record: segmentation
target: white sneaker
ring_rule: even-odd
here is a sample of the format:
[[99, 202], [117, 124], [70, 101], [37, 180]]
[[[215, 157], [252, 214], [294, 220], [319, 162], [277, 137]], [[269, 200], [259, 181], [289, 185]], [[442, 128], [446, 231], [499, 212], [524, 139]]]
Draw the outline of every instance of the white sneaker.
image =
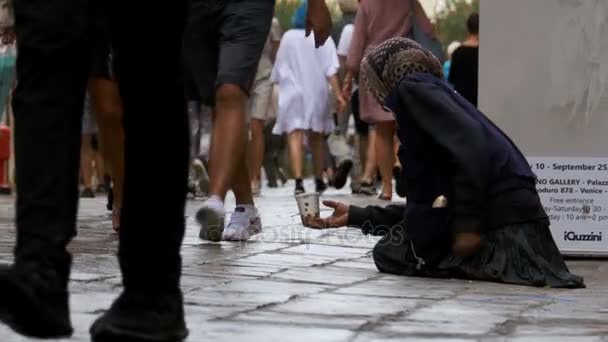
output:
[[204, 240], [215, 241], [217, 242], [221, 240], [224, 229], [225, 211], [224, 213], [223, 202], [216, 205], [207, 200], [196, 214], [196, 219], [201, 226], [199, 237]]
[[246, 241], [252, 236], [262, 232], [262, 225], [260, 216], [258, 210], [252, 206], [242, 207], [244, 206], [237, 206], [234, 212], [231, 216], [230, 222], [223, 232], [222, 239], [228, 241]]

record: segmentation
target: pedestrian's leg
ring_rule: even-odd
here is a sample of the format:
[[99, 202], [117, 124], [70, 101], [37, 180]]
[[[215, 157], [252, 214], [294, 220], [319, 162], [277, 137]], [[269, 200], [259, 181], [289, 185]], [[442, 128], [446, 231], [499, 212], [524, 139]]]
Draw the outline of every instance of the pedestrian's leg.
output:
[[[327, 152], [325, 136], [321, 133], [313, 132], [309, 132], [308, 135], [311, 147], [313, 159], [313, 165], [315, 180], [316, 191], [320, 193], [324, 192], [327, 187], [323, 179], [323, 170], [326, 163], [326, 158], [329, 153]], [[330, 167], [328, 170], [334, 171]]]
[[288, 133], [288, 141], [290, 157], [292, 168], [292, 173], [293, 177], [297, 180], [302, 179], [303, 165], [303, 139], [304, 135], [302, 130], [296, 130]]
[[247, 100], [247, 95], [238, 86], [226, 84], [220, 87], [217, 92], [216, 99], [211, 147], [210, 159], [211, 163], [209, 172], [211, 181], [210, 188], [210, 195], [214, 195], [220, 197], [223, 201], [235, 175], [238, 166], [240, 162], [240, 156], [244, 156], [246, 143], [246, 128], [245, 107]]
[[[254, 202], [248, 198], [251, 191], [246, 158], [242, 161], [245, 156], [247, 141], [246, 108], [251, 87], [255, 80], [257, 67], [270, 27], [274, 5], [273, 1], [252, 0], [250, 1], [226, 2], [221, 6], [199, 6], [191, 12], [185, 43], [192, 69], [203, 99], [213, 98], [215, 107], [210, 159], [210, 197], [197, 213], [197, 219], [201, 226], [201, 231], [199, 235], [202, 239], [217, 240], [223, 237], [225, 209], [224, 200], [230, 186], [235, 185], [232, 190], [241, 197], [241, 202]], [[206, 57], [204, 63], [214, 63], [210, 66], [196, 67], [200, 62], [199, 55]], [[257, 210], [253, 210], [243, 215], [250, 217], [252, 223], [257, 216]], [[231, 223], [240, 224], [233, 213]], [[206, 94], [210, 89], [215, 89], [214, 94]], [[247, 177], [246, 185], [240, 177]], [[239, 165], [245, 166], [242, 170], [238, 169]], [[248, 227], [241, 226], [239, 229], [243, 230]]]
[[188, 114], [190, 126], [190, 158], [188, 188], [194, 197], [200, 197], [208, 191], [208, 178], [206, 174], [206, 170], [202, 160], [199, 159], [201, 147], [201, 139], [203, 127], [203, 109], [200, 102], [195, 100], [191, 100], [187, 102]]
[[351, 175], [351, 190], [355, 193], [360, 191], [360, 186], [363, 169], [364, 162], [360, 153], [362, 141], [362, 137], [358, 134], [354, 138], [353, 151], [352, 156], [352, 160], [353, 164], [350, 175]]
[[360, 135], [358, 136], [359, 146], [358, 151], [359, 157], [361, 161], [362, 166], [362, 170], [365, 171], [365, 167], [367, 166], [368, 152], [370, 149], [369, 137], [369, 133], [365, 135]]
[[391, 199], [393, 190], [392, 187], [392, 170], [394, 162], [393, 139], [395, 128], [395, 123], [391, 121], [392, 122], [381, 122], [376, 125], [376, 155], [380, 172], [382, 179], [382, 191], [380, 196], [384, 199]]
[[[233, 179], [231, 186], [233, 190], [235, 196], [236, 206], [245, 205], [253, 206], [254, 203], [247, 164], [247, 149], [245, 146], [245, 149], [238, 159], [237, 170], [234, 174]], [[242, 138], [246, 141], [246, 137]], [[246, 132], [243, 134], [246, 135]]]
[[[335, 164], [336, 164], [335, 160], [337, 157], [331, 154], [328, 143], [328, 140], [326, 136], [323, 136], [322, 143], [324, 163], [323, 166], [323, 171], [329, 182], [333, 184], [333, 182], [335, 175]], [[311, 132], [310, 134], [316, 134]], [[310, 138], [313, 139], [315, 138]]]
[[102, 78], [94, 78], [89, 81], [89, 93], [91, 94], [98, 123], [99, 135], [101, 151], [108, 170], [112, 177], [112, 181], [113, 185], [112, 190], [113, 194], [112, 219], [113, 229], [118, 232], [120, 225], [120, 212], [123, 206], [124, 163], [124, 143], [123, 110], [117, 83], [113, 80]]
[[252, 187], [260, 188], [260, 177], [262, 164], [264, 160], [264, 152], [265, 147], [264, 140], [264, 128], [265, 124], [263, 120], [257, 119], [251, 119], [250, 125], [251, 133], [251, 146], [249, 155], [250, 157], [250, 172]]
[[303, 186], [302, 174], [303, 170], [303, 144], [304, 132], [301, 130], [294, 130], [288, 134], [288, 139], [289, 153], [291, 162], [292, 170], [292, 174], [295, 179], [295, 194], [298, 194], [306, 192]]
[[376, 148], [376, 141], [377, 133], [376, 129], [370, 129], [368, 136], [367, 143], [367, 149], [365, 155], [365, 164], [364, 173], [362, 178], [364, 183], [372, 183], [375, 181], [377, 172]]
[[326, 154], [325, 139], [322, 133], [311, 132], [308, 134], [310, 141], [313, 159], [313, 165], [314, 175], [316, 179], [322, 178], [324, 166], [326, 165]]
[[94, 152], [92, 146], [92, 134], [83, 134], [82, 139], [81, 145], [80, 162], [80, 167], [83, 186], [84, 188], [80, 197], [89, 198], [95, 197], [93, 190], [92, 178], [93, 178], [93, 159]]
[[265, 120], [271, 114], [272, 106], [272, 93], [273, 87], [272, 82], [268, 79], [261, 79], [256, 81], [249, 102], [249, 111], [251, 139], [250, 148], [248, 154], [250, 170], [251, 183], [254, 194], [259, 194], [261, 181], [260, 177], [262, 164], [264, 159], [265, 148], [264, 139], [264, 134]]
[[104, 175], [105, 175], [106, 166], [103, 159], [102, 154], [99, 148], [99, 142], [97, 142], [97, 149], [93, 148], [93, 153], [95, 165], [95, 176], [96, 182], [95, 187], [97, 192], [104, 192], [105, 188], [103, 184]]
[[[189, 153], [188, 120], [183, 94], [181, 59], [181, 41], [187, 5], [186, 1], [173, 1], [171, 6], [153, 6], [142, 14], [140, 7], [134, 4], [122, 7], [117, 16], [113, 37], [116, 73], [124, 109], [125, 151], [125, 182], [122, 219], [124, 230], [121, 230], [119, 255], [126, 289], [143, 287], [147, 288], [174, 291], [179, 289], [181, 259], [179, 251], [184, 231], [184, 211]], [[155, 50], [153, 42], [162, 37], [165, 47], [155, 55], [163, 60], [163, 68], [150, 74], [156, 63], [148, 57]], [[166, 185], [156, 190], [156, 195], [164, 200], [154, 201], [144, 200], [148, 193], [150, 184], [154, 184], [163, 178]], [[144, 161], [158, 160], [161, 151], [167, 151], [162, 156], [162, 162], [156, 163], [154, 168], [150, 168]], [[163, 135], [157, 139], [150, 139], [150, 131]], [[162, 28], [153, 24], [162, 19], [166, 24]], [[150, 274], [161, 275], [151, 283]]]
[[189, 120], [190, 128], [190, 155], [191, 159], [198, 157], [200, 152], [200, 142], [202, 126], [202, 110], [200, 102], [196, 101], [188, 101], [187, 104]]
[[272, 188], [278, 187], [278, 181], [277, 183], [278, 173], [278, 166], [275, 161], [276, 156], [278, 153], [278, 144], [276, 144], [277, 137], [272, 134], [272, 129], [274, 125], [274, 119], [272, 121], [266, 124], [264, 128], [264, 145], [265, 151], [263, 161], [263, 165], [266, 175], [268, 184], [267, 185]]
[[[123, 277], [124, 291], [108, 311], [92, 325], [91, 332], [93, 341], [144, 340], [165, 341], [182, 341], [186, 336], [182, 297], [180, 289], [181, 263], [180, 248], [185, 228], [184, 213], [189, 153], [188, 119], [184, 100], [181, 49], [187, 2], [178, 0], [169, 3], [141, 5], [133, 2], [113, 2], [112, 12], [114, 16], [113, 41], [115, 68], [124, 108], [125, 154], [125, 182], [119, 246], [119, 260]], [[149, 200], [149, 185], [157, 183], [159, 179], [164, 179], [164, 186], [155, 189], [156, 200]], [[146, 161], [160, 161], [151, 169]], [[163, 41], [163, 48], [158, 50], [158, 41]], [[158, 68], [158, 60], [162, 60], [163, 68]], [[152, 133], [158, 134], [157, 138], [149, 138]]]
[[401, 168], [402, 166], [398, 157], [398, 151], [401, 144], [400, 143], [399, 138], [395, 135], [394, 134], [393, 141], [393, 147], [394, 161], [394, 165], [395, 167], [399, 167]]
[[236, 206], [235, 210], [231, 216], [230, 221], [222, 235], [222, 240], [233, 241], [243, 241], [247, 240], [252, 236], [261, 232], [262, 226], [260, 215], [254, 204], [253, 196], [247, 164], [247, 150], [240, 157], [240, 161], [237, 167], [238, 172], [235, 172], [232, 184], [232, 188], [235, 196]]
[[17, 240], [13, 267], [0, 266], [0, 320], [23, 335], [48, 338], [70, 336], [72, 331], [69, 315], [68, 286], [71, 257], [65, 248], [76, 232], [76, 218], [78, 198], [78, 177], [81, 140], [81, 126], [89, 59], [87, 12], [81, 1], [71, 0], [51, 0], [43, 2], [16, 0], [14, 5], [18, 52], [17, 68], [18, 80], [13, 102], [15, 125], [15, 155], [17, 184], [16, 209]]

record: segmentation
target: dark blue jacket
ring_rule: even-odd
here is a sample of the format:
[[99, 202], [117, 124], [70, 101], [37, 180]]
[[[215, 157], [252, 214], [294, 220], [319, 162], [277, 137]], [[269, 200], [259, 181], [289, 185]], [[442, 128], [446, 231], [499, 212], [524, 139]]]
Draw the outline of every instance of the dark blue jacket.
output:
[[[361, 227], [367, 234], [386, 234], [386, 228], [402, 223], [413, 236], [426, 244], [436, 239], [437, 234], [450, 235], [455, 232], [472, 231], [481, 232], [488, 229], [547, 218], [535, 188], [536, 178], [524, 156], [512, 141], [484, 115], [447, 85], [445, 81], [428, 74], [418, 73], [406, 76], [387, 98], [386, 105], [395, 115], [398, 128], [398, 135], [402, 144], [399, 155], [408, 185], [407, 202], [406, 207], [392, 206], [386, 208], [370, 207], [365, 208], [351, 207], [349, 215], [349, 225]], [[437, 211], [432, 208], [433, 202], [440, 194], [448, 198], [448, 207]]]

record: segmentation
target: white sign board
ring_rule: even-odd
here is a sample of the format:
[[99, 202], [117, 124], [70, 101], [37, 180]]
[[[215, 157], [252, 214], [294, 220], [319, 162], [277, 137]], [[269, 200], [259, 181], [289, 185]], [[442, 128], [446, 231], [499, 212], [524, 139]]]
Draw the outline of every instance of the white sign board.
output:
[[608, 38], [608, 0], [482, 0], [480, 4], [480, 35], [479, 108], [509, 134], [527, 156], [539, 179], [537, 186], [544, 206], [551, 219], [553, 236], [562, 253], [570, 255], [608, 255]]

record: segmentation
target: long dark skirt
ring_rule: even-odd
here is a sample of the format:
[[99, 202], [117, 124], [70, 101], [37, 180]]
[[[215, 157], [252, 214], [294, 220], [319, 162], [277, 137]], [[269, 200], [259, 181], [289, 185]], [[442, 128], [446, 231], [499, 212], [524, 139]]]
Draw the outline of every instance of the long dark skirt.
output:
[[570, 273], [559, 252], [551, 234], [547, 223], [531, 222], [503, 227], [499, 229], [489, 231], [483, 234], [483, 247], [476, 255], [464, 258], [453, 255], [449, 252], [435, 265], [421, 265], [420, 260], [415, 257], [411, 242], [407, 238], [398, 244], [389, 242], [392, 237], [386, 236], [374, 247], [373, 256], [377, 267], [382, 272], [400, 275], [414, 276], [469, 279], [521, 285], [537, 286], [541, 287], [546, 286], [557, 288], [578, 288], [585, 287], [582, 277]]

